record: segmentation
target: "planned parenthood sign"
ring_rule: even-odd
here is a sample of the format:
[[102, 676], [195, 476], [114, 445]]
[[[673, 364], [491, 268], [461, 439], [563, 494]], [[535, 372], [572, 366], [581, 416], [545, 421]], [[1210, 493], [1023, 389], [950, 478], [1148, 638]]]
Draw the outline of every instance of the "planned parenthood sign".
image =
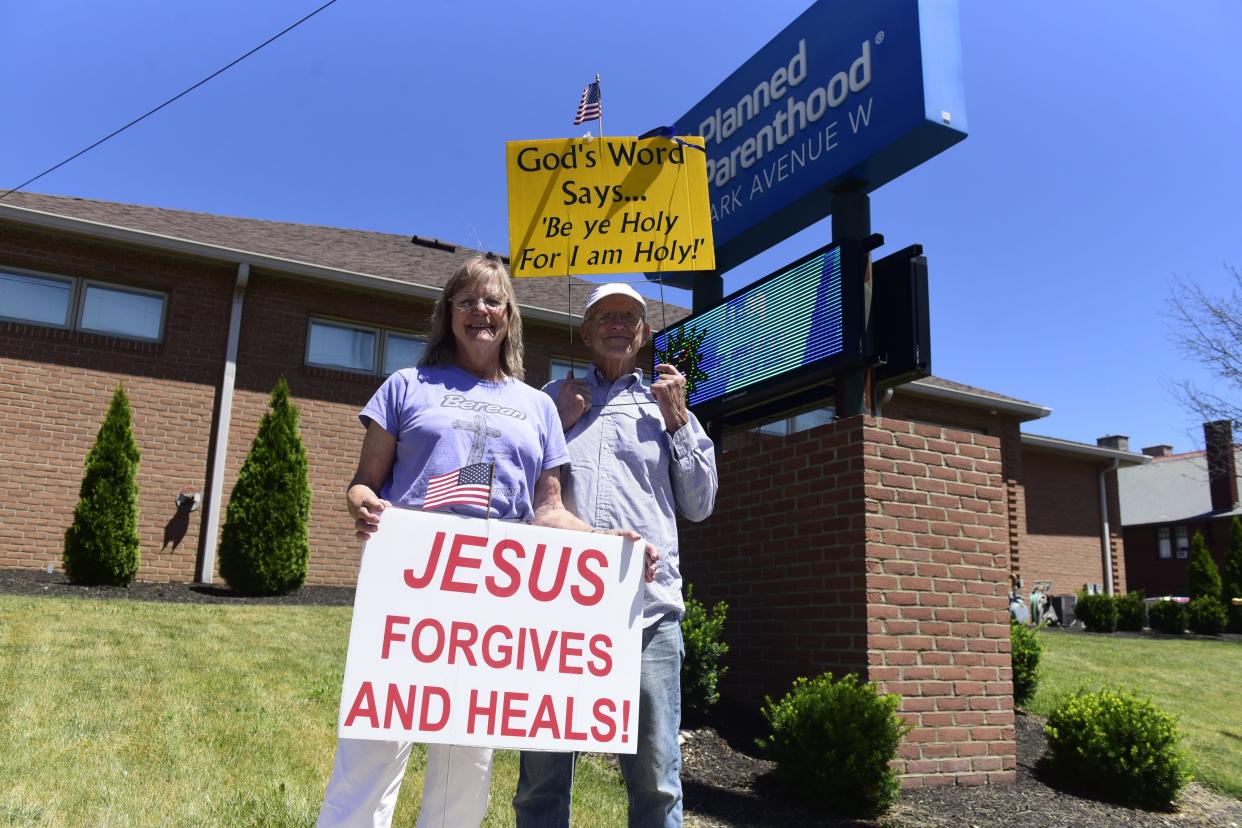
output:
[[849, 185], [868, 193], [963, 139], [967, 133], [956, 0], [885, 0], [878, 2], [819, 0], [675, 123], [676, 134], [703, 136], [706, 147], [717, 269], [725, 271], [828, 214], [833, 189]]

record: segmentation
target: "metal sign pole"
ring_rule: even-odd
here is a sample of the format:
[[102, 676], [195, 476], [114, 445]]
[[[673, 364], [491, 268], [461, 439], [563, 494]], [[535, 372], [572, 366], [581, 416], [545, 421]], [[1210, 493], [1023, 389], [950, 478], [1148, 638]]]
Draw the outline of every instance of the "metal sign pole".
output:
[[[859, 191], [838, 191], [832, 195], [832, 242], [841, 245], [842, 291], [847, 314], [861, 314], [857, 341], [848, 343], [848, 347], [857, 348], [856, 356], [867, 358], [873, 351], [872, 343], [871, 274], [871, 221], [869, 196]], [[874, 400], [874, 392], [871, 367], [852, 368], [837, 378], [836, 385], [836, 413], [839, 418], [871, 413]]]

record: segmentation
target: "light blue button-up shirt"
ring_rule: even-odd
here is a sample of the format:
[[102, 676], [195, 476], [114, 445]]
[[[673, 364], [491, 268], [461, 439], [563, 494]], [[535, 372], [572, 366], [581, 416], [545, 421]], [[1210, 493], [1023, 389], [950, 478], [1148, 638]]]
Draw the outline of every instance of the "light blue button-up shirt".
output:
[[[591, 391], [592, 406], [565, 435], [571, 461], [568, 474], [563, 474], [563, 498], [566, 508], [596, 529], [633, 529], [658, 548], [660, 556], [654, 581], [645, 585], [644, 626], [651, 625], [670, 612], [684, 614], [676, 521], [676, 513], [696, 523], [711, 515], [718, 486], [713, 444], [693, 413], [676, 434], [668, 434], [656, 400], [639, 369], [610, 384], [593, 365], [583, 379]], [[562, 381], [548, 383], [543, 389], [555, 400]]]

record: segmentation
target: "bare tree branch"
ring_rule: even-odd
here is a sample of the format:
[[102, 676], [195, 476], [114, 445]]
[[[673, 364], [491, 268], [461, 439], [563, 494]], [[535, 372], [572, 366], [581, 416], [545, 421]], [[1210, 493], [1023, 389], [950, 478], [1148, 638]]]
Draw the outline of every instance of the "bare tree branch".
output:
[[1172, 324], [1169, 337], [1182, 353], [1208, 370], [1221, 383], [1207, 391], [1188, 381], [1174, 382], [1170, 389], [1184, 406], [1196, 413], [1202, 422], [1229, 419], [1235, 430], [1242, 427], [1242, 273], [1234, 266], [1225, 266], [1232, 282], [1225, 294], [1219, 296], [1208, 292], [1198, 283], [1176, 278], [1172, 280], [1169, 307]]

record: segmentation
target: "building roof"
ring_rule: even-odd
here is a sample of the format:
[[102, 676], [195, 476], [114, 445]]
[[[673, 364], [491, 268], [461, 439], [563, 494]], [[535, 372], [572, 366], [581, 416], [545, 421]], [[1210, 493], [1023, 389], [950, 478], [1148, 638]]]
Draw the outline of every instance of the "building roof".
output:
[[1151, 462], [1151, 458], [1143, 454], [1046, 436], [1023, 433], [1021, 439], [1022, 447], [1044, 452], [1072, 456], [1078, 458], [1089, 458], [1104, 461], [1119, 461], [1119, 468], [1128, 466], [1141, 465]]
[[1045, 417], [1053, 412], [1050, 408], [980, 388], [932, 376], [913, 381], [897, 387], [895, 393], [912, 395], [946, 400], [972, 406], [1016, 414], [1021, 422]]
[[[1218, 512], [1212, 512], [1206, 456], [1203, 450], [1158, 458], [1143, 466], [1119, 469], [1118, 476], [1122, 524], [1126, 526], [1173, 522], [1211, 517], [1242, 515], [1242, 508]], [[1235, 446], [1235, 466], [1242, 470], [1242, 447]]]
[[[457, 265], [464, 257], [480, 251], [450, 242], [378, 232], [226, 216], [172, 209], [20, 192], [0, 200], [0, 220], [227, 261], [377, 289], [430, 297], [436, 296]], [[593, 282], [573, 277], [514, 278], [515, 292], [525, 314], [551, 321], [578, 320]], [[689, 315], [689, 309], [648, 300], [648, 316], [655, 326], [664, 327]]]

